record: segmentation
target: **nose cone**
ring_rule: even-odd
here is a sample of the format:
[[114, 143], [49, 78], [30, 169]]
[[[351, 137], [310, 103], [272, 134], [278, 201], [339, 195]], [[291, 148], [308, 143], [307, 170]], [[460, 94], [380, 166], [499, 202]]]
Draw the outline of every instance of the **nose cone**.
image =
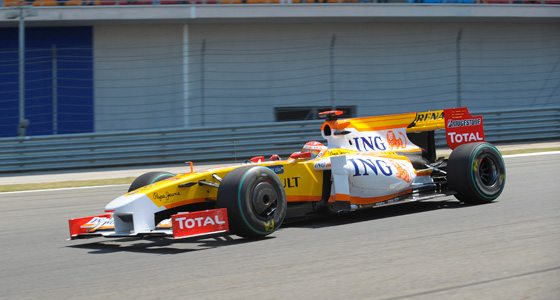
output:
[[129, 234], [131, 231], [137, 234], [143, 232], [148, 232], [155, 229], [155, 213], [166, 209], [165, 206], [158, 207], [149, 197], [142, 193], [138, 193], [128, 196], [124, 195], [115, 199], [105, 206], [105, 211], [112, 213], [115, 221], [115, 231], [119, 234]]
[[132, 213], [132, 206], [133, 208], [135, 202], [146, 196], [143, 194], [135, 194], [129, 196], [123, 195], [113, 200], [105, 206], [105, 211], [107, 212], [128, 213]]

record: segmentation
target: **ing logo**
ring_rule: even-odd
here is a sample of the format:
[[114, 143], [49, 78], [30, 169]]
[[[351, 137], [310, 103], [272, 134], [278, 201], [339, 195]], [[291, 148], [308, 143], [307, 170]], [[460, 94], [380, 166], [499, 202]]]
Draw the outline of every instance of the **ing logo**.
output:
[[397, 170], [395, 174], [395, 176], [405, 181], [405, 182], [410, 183], [411, 181], [410, 174], [408, 170], [402, 166], [397, 162], [392, 161], [391, 163], [395, 168]]
[[387, 141], [391, 149], [402, 149], [406, 148], [407, 144], [407, 140], [405, 135], [401, 132], [397, 133], [401, 136], [397, 137], [397, 135], [391, 130], [390, 129], [387, 133]]

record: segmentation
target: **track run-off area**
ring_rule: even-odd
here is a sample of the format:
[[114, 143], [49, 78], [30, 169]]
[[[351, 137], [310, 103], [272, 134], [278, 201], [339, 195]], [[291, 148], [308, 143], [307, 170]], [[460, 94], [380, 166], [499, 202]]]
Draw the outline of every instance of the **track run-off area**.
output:
[[506, 187], [501, 196], [491, 204], [472, 206], [461, 204], [452, 197], [444, 197], [425, 202], [403, 204], [285, 224], [268, 238], [254, 241], [228, 235], [195, 239], [162, 239], [102, 238], [68, 241], [68, 219], [101, 214], [106, 203], [127, 191], [127, 186], [117, 186], [25, 192], [0, 193], [0, 252], [0, 298], [7, 299], [382, 299], [560, 299], [560, 152], [534, 155], [514, 155], [505, 157], [507, 172]]

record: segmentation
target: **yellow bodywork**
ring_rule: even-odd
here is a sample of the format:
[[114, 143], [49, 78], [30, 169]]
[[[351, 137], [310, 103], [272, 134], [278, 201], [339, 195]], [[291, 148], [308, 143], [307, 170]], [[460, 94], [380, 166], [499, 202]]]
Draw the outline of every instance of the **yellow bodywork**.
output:
[[[175, 177], [154, 183], [126, 194], [126, 196], [138, 193], [142, 193], [146, 195], [159, 207], [165, 206], [168, 209], [179, 206], [196, 203], [216, 201], [217, 197], [218, 189], [211, 186], [198, 184], [199, 180], [219, 184], [219, 182], [211, 175], [215, 174], [221, 178], [234, 169], [240, 167], [249, 165], [238, 165], [230, 167], [217, 168], [191, 173], [179, 174]], [[317, 201], [322, 199], [323, 171], [318, 171], [314, 169], [314, 163], [317, 160], [291, 160], [260, 163], [253, 165], [270, 166], [281, 166], [283, 171], [277, 174], [283, 183], [285, 190], [288, 202], [311, 201]], [[197, 183], [189, 187], [181, 187], [178, 185], [190, 182]]]
[[321, 129], [322, 131], [327, 124], [333, 129], [342, 130], [350, 128], [353, 128], [360, 132], [382, 130], [400, 128], [406, 128], [406, 132], [416, 132], [443, 129], [445, 128], [444, 115], [444, 111], [442, 110], [417, 113], [410, 113], [393, 115], [346, 119], [342, 119], [335, 121], [328, 121], [323, 124]]
[[[210, 186], [197, 184], [201, 180], [219, 185], [219, 182], [213, 177], [213, 173], [221, 178], [231, 171], [237, 168], [250, 165], [238, 165], [227, 167], [210, 169], [197, 172], [181, 174], [171, 178], [148, 185], [126, 194], [125, 196], [141, 193], [146, 195], [159, 207], [163, 206], [167, 209], [190, 204], [206, 202], [213, 202], [217, 200], [218, 188]], [[358, 151], [345, 149], [329, 149], [319, 158], [307, 160], [299, 159], [291, 159], [284, 161], [266, 162], [251, 165], [256, 165], [282, 169], [277, 174], [283, 184], [288, 202], [320, 201], [323, 196], [323, 170], [315, 170], [314, 165], [318, 160], [333, 156], [359, 153]], [[377, 153], [361, 153], [365, 155], [406, 159], [405, 157], [397, 155], [393, 152], [379, 152]], [[197, 183], [189, 187], [180, 187], [181, 183]]]

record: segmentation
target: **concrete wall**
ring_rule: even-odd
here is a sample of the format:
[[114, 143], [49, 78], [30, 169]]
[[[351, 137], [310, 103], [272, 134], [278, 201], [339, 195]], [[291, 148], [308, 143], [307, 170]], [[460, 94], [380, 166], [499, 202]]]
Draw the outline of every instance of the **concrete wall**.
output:
[[[380, 23], [327, 23], [269, 24], [256, 26], [252, 24], [202, 25], [191, 25], [189, 33], [191, 60], [191, 102], [198, 104], [195, 115], [206, 118], [206, 124], [225, 124], [229, 122], [245, 122], [248, 113], [252, 121], [263, 122], [274, 120], [273, 107], [283, 106], [356, 105], [360, 116], [438, 109], [456, 106], [468, 106], [472, 109], [500, 109], [560, 104], [560, 26], [553, 24], [483, 23], [418, 23], [384, 22]], [[204, 75], [200, 74], [201, 40], [205, 40]], [[191, 124], [201, 124], [200, 120], [194, 117]], [[204, 85], [196, 79], [203, 75]], [[333, 34], [336, 38], [331, 49]]]
[[[120, 25], [114, 21], [104, 24], [94, 21], [95, 105], [96, 131], [218, 125], [274, 121], [274, 107], [350, 105], [357, 107], [358, 116], [438, 109], [455, 106], [467, 106], [475, 110], [560, 105], [560, 21], [544, 9], [546, 18], [529, 20], [530, 15], [508, 16], [499, 14], [515, 7], [508, 6], [498, 12], [492, 7], [488, 10], [496, 13], [470, 19], [467, 15], [485, 13], [483, 8], [434, 7], [432, 11], [422, 5], [424, 13], [447, 10], [432, 18], [400, 15], [389, 18], [369, 19], [364, 15], [339, 18], [322, 15], [318, 9], [309, 20], [298, 15], [288, 20], [286, 7], [278, 7], [275, 15], [266, 20], [253, 20], [233, 14], [226, 20], [227, 7], [216, 8], [215, 12], [223, 11], [224, 15], [209, 15], [208, 20], [197, 19], [206, 7], [193, 11], [182, 21], [178, 15], [171, 19], [161, 19], [165, 24], [145, 24], [131, 19]], [[386, 17], [394, 7], [381, 10], [363, 6], [367, 10]], [[460, 18], [453, 18], [451, 9], [461, 13]], [[240, 7], [229, 12], [248, 13]], [[406, 6], [404, 12], [417, 12]], [[357, 6], [350, 11], [358, 13]]]
[[119, 26], [94, 26], [95, 116], [95, 131], [107, 131], [152, 128], [181, 127], [185, 125], [184, 116], [184, 51], [186, 43], [184, 39], [184, 26], [176, 25], [123, 25]]

